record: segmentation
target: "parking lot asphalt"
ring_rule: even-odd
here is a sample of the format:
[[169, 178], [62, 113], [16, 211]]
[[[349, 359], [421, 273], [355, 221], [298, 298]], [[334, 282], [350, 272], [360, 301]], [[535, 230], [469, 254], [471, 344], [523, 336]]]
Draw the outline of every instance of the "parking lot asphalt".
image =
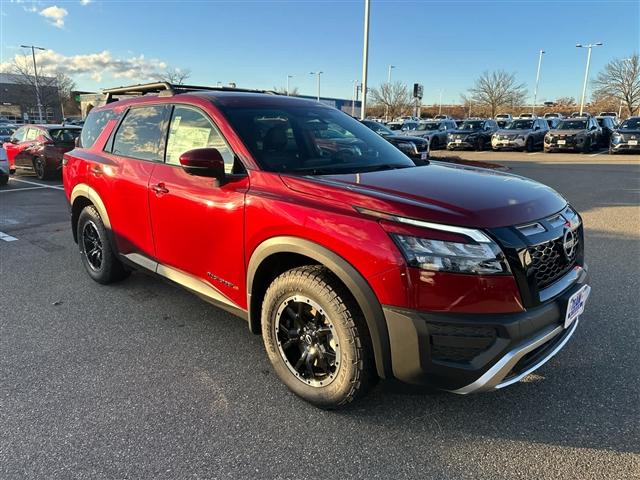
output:
[[85, 275], [70, 231], [66, 201], [59, 182], [40, 182], [30, 177], [17, 177], [0, 191], [0, 231], [17, 240], [0, 242], [0, 479], [96, 478], [255, 478], [614, 479], [640, 478], [640, 391], [638, 367], [640, 363], [640, 156], [580, 155], [437, 151], [433, 156], [476, 160], [547, 183], [563, 194], [583, 214], [593, 291], [576, 333], [563, 351], [525, 381], [497, 392], [472, 396], [456, 396], [382, 382], [368, 397], [343, 411], [321, 411], [292, 396], [273, 374], [258, 336], [251, 335], [243, 321], [213, 307], [185, 291], [139, 272], [119, 284], [101, 287]]

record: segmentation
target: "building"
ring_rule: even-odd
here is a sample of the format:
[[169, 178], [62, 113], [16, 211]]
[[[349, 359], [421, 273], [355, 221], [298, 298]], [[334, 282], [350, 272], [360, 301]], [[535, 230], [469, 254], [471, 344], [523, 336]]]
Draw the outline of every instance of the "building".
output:
[[5, 73], [0, 73], [0, 116], [17, 123], [40, 122], [52, 123], [61, 122], [63, 117], [62, 105], [55, 78], [51, 77], [39, 77], [40, 93], [42, 108], [42, 120], [39, 116], [34, 78], [30, 76]]

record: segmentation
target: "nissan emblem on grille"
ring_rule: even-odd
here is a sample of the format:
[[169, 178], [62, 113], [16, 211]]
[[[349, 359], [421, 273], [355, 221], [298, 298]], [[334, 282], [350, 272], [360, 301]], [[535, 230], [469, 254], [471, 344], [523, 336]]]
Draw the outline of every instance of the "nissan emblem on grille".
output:
[[573, 231], [569, 228], [566, 228], [564, 233], [563, 240], [563, 249], [566, 257], [569, 261], [571, 259], [574, 252], [575, 244], [575, 239]]

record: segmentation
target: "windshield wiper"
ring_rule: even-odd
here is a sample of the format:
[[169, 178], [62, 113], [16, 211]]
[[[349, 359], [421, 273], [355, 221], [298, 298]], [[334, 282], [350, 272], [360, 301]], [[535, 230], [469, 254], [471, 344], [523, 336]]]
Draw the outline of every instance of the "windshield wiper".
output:
[[410, 165], [388, 164], [379, 164], [375, 165], [365, 166], [352, 173], [362, 173], [379, 171], [388, 170], [398, 169], [409, 168], [413, 167], [415, 165]]

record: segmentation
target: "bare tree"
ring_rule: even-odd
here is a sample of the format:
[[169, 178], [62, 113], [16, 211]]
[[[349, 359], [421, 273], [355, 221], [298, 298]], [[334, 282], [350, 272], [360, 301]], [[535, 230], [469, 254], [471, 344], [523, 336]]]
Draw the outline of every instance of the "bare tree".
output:
[[486, 107], [490, 112], [491, 117], [494, 117], [499, 109], [507, 106], [512, 108], [524, 104], [527, 93], [524, 84], [518, 83], [514, 74], [500, 70], [491, 72], [486, 71], [477, 79], [473, 87], [468, 90], [468, 96], [464, 97], [466, 100], [471, 101], [473, 105], [480, 107]]
[[408, 87], [399, 81], [394, 83], [384, 83], [379, 87], [372, 90], [370, 94], [372, 103], [383, 106], [388, 114], [389, 118], [395, 118], [406, 114], [410, 112], [413, 105], [413, 100], [412, 95]]
[[624, 59], [614, 59], [608, 63], [593, 82], [595, 87], [594, 96], [596, 98], [611, 97], [615, 98], [625, 106], [630, 116], [634, 115], [640, 104], [640, 59], [638, 53], [634, 53], [630, 58]]
[[191, 75], [191, 71], [187, 69], [171, 68], [167, 68], [164, 73], [159, 76], [158, 80], [160, 81], [169, 83], [175, 85], [183, 85], [187, 79], [189, 79]]

